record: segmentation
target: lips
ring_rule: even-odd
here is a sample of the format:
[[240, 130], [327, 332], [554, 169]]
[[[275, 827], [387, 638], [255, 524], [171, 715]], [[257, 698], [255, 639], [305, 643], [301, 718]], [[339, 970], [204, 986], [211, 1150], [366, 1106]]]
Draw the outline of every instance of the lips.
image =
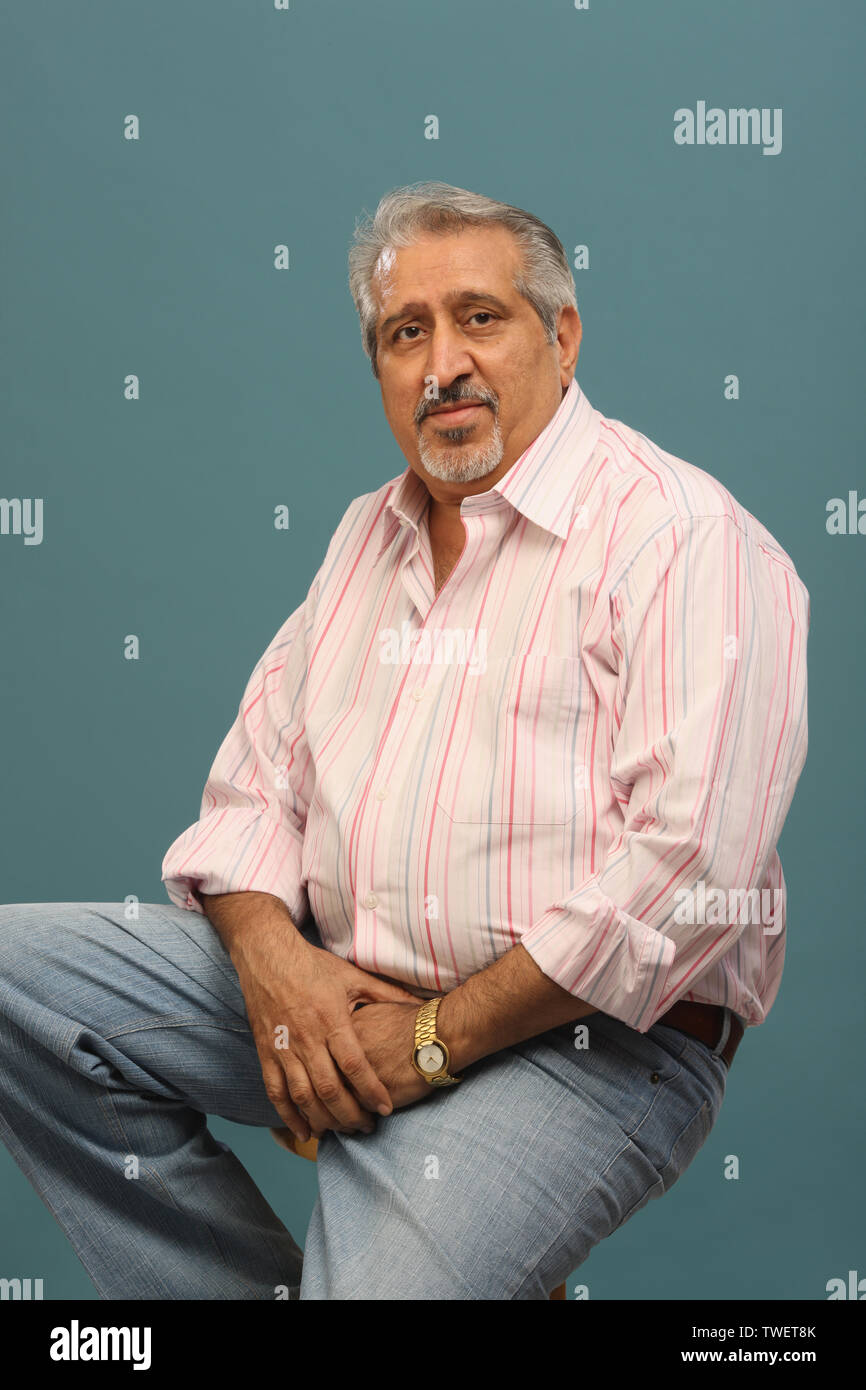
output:
[[447, 406], [437, 408], [427, 413], [434, 415], [457, 413], [466, 410], [478, 408], [484, 403], [477, 401], [470, 400], [456, 402]]

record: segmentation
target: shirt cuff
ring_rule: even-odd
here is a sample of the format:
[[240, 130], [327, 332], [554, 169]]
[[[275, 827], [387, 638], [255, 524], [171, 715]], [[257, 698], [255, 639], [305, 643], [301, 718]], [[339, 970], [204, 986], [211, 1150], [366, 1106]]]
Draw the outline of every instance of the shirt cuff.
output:
[[269, 893], [284, 902], [295, 925], [300, 925], [309, 913], [309, 902], [302, 880], [303, 836], [267, 816], [249, 809], [222, 809], [214, 811], [187, 829], [170, 847], [163, 860], [161, 875], [168, 897], [176, 906], [204, 914], [204, 908], [198, 895], [243, 892]]
[[676, 953], [675, 942], [629, 915], [595, 888], [582, 889], [578, 901], [553, 904], [521, 937], [521, 943], [545, 975], [580, 1000], [644, 1034], [673, 1003], [669, 998], [661, 1006]]

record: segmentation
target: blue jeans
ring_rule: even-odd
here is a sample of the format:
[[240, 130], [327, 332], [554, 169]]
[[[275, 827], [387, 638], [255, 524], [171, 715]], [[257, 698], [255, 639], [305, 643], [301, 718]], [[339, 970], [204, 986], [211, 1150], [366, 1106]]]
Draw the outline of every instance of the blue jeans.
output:
[[[587, 1017], [588, 1048], [575, 1048], [575, 1025], [568, 1023], [467, 1067], [463, 1083], [377, 1120], [374, 1135], [325, 1133], [318, 1152], [319, 1193], [303, 1253], [232, 1152], [208, 1132], [207, 1114], [263, 1128], [283, 1123], [266, 1096], [236, 971], [208, 919], [170, 905], [139, 904], [137, 920], [126, 920], [123, 904], [42, 903], [0, 906], [0, 1138], [55, 1216], [104, 1299], [274, 1299], [284, 1286], [292, 1299], [542, 1299], [650, 1199], [664, 1195], [695, 1157], [718, 1117], [727, 1079], [720, 1051], [660, 1024], [641, 1034], [605, 1014]], [[304, 934], [320, 945], [314, 924]]]

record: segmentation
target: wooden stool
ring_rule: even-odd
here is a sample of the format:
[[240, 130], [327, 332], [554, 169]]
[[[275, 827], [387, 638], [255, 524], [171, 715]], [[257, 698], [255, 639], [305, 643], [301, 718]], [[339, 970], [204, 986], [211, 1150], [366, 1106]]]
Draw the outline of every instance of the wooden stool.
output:
[[[297, 1140], [289, 1129], [272, 1127], [270, 1132], [274, 1139], [282, 1148], [298, 1156], [314, 1162], [317, 1156], [318, 1140], [314, 1137], [303, 1143]], [[549, 1294], [550, 1301], [567, 1300], [566, 1284], [562, 1283]]]

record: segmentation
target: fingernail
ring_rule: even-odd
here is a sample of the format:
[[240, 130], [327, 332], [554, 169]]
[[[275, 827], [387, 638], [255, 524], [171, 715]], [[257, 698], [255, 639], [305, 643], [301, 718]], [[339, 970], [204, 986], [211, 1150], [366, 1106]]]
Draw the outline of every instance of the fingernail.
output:
[[392, 1112], [392, 1107], [382, 1104], [377, 1107], [378, 1113], [383, 1116], [389, 1116]]

